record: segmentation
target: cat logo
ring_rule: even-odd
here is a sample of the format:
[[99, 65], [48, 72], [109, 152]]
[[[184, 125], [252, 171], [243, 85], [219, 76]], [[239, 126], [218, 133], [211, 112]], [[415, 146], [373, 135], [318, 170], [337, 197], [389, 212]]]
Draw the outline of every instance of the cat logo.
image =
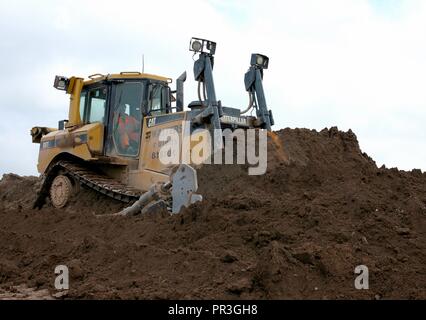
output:
[[147, 126], [150, 127], [155, 126], [156, 122], [156, 118], [154, 116], [153, 118], [149, 118], [147, 122]]

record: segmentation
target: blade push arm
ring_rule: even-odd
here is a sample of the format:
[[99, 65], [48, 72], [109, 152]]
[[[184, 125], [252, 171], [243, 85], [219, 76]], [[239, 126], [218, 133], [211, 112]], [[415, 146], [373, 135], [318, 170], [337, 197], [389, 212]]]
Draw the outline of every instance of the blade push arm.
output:
[[266, 56], [258, 54], [252, 54], [251, 61], [251, 65], [248, 71], [245, 75], [244, 80], [246, 89], [249, 93], [250, 97], [250, 102], [254, 104], [256, 111], [256, 115], [258, 119], [258, 124], [260, 127], [271, 131], [271, 127], [274, 123], [272, 113], [267, 107], [263, 86], [263, 70], [268, 68], [269, 60]]

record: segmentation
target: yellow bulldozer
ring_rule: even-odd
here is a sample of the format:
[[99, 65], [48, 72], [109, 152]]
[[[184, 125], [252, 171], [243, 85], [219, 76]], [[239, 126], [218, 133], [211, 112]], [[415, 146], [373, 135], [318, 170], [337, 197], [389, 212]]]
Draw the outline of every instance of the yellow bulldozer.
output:
[[[244, 78], [245, 86], [249, 94], [249, 106], [244, 110], [224, 106], [216, 97], [212, 72], [216, 43], [205, 39], [191, 38], [189, 49], [199, 58], [194, 62], [194, 77], [198, 84], [198, 101], [192, 101], [184, 111], [184, 91], [185, 71], [176, 81], [176, 90], [171, 90], [171, 78], [137, 72], [124, 72], [106, 75], [94, 74], [87, 78], [55, 76], [54, 88], [70, 93], [69, 119], [59, 121], [58, 128], [36, 127], [31, 128], [32, 142], [40, 144], [37, 168], [43, 179], [34, 207], [41, 208], [49, 197], [52, 205], [57, 208], [65, 207], [71, 198], [83, 185], [112, 198], [132, 204], [120, 214], [136, 214], [147, 208], [162, 206], [172, 213], [178, 213], [182, 208], [202, 199], [202, 195], [198, 195], [196, 170], [189, 163], [172, 166], [163, 164], [159, 158], [159, 150], [162, 144], [159, 138], [161, 130], [172, 128], [181, 135], [191, 134], [196, 129], [216, 130], [243, 128], [258, 128], [270, 130], [273, 123], [272, 113], [267, 107], [262, 84], [263, 70], [268, 68], [269, 59], [263, 55], [252, 53], [250, 67]], [[255, 115], [243, 115], [250, 110], [255, 110]]]

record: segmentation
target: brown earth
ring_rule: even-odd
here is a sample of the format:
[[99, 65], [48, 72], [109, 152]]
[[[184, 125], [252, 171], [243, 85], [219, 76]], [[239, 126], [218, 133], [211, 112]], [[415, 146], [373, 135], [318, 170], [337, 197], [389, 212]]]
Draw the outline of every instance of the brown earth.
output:
[[[200, 191], [204, 196], [204, 201], [194, 205], [178, 215], [170, 216], [161, 214], [133, 217], [98, 216], [99, 214], [117, 212], [121, 204], [86, 190], [64, 210], [54, 209], [48, 205], [41, 210], [30, 210], [39, 178], [5, 174], [0, 182], [0, 299], [7, 292], [16, 292], [17, 286], [34, 288], [36, 293], [47, 288], [54, 295], [55, 265], [66, 264], [70, 271], [70, 290], [60, 298], [119, 298], [142, 299], [164, 298], [265, 299], [396, 299], [426, 299], [426, 174], [418, 170], [407, 172], [377, 167], [373, 160], [360, 150], [356, 137], [351, 131], [345, 133], [333, 128], [318, 132], [305, 129], [283, 129], [269, 139], [267, 174], [259, 176], [248, 176], [247, 167], [231, 165], [217, 166], [207, 165], [199, 170]], [[356, 290], [354, 268], [362, 264], [369, 268], [369, 290]]]

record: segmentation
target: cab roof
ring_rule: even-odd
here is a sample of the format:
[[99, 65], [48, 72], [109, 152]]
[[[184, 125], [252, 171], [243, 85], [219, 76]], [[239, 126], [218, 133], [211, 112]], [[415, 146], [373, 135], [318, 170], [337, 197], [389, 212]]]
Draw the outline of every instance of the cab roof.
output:
[[105, 80], [116, 79], [149, 79], [171, 83], [173, 79], [156, 75], [138, 72], [122, 72], [118, 74], [110, 74], [106, 75], [100, 74], [95, 74], [91, 75], [88, 77], [89, 79], [84, 81], [84, 85], [88, 85]]

